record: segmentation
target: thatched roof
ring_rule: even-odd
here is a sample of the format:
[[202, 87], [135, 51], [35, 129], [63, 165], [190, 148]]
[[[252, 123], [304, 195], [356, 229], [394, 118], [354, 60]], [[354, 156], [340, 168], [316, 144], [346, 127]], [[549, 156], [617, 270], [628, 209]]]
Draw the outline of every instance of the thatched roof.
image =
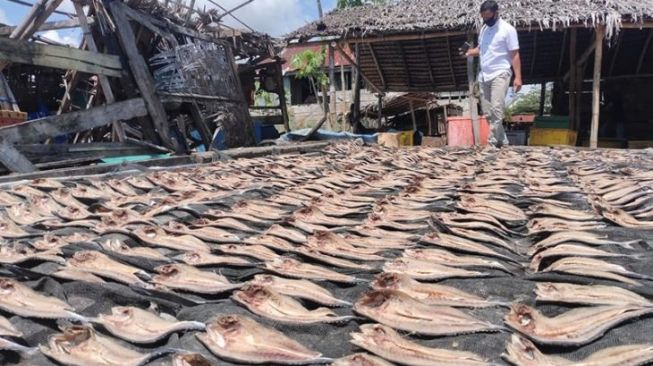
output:
[[[434, 32], [446, 30], [463, 30], [480, 26], [479, 9], [482, 0], [398, 0], [384, 6], [365, 6], [332, 11], [324, 16], [323, 24], [313, 22], [288, 35], [286, 39], [308, 39], [319, 36], [344, 36], [350, 38], [403, 33], [426, 32]], [[581, 24], [588, 27], [598, 24], [606, 24], [608, 37], [616, 33], [623, 23], [637, 23], [653, 19], [653, 0], [499, 0], [501, 16], [505, 20], [519, 27], [529, 27], [553, 30], [566, 27], [572, 24]]]

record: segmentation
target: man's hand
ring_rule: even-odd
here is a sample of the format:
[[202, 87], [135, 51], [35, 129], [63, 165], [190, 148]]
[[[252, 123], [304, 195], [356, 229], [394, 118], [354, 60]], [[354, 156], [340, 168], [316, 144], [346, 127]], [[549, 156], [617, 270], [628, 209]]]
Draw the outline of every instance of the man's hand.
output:
[[522, 89], [523, 83], [521, 78], [515, 78], [513, 82], [513, 89], [514, 93], [517, 93]]

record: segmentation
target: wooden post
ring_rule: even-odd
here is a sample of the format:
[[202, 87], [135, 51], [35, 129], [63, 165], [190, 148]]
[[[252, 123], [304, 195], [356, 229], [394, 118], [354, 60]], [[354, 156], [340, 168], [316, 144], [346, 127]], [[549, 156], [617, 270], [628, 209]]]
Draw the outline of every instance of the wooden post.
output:
[[605, 26], [601, 25], [596, 28], [596, 36], [595, 43], [596, 41], [594, 66], [593, 79], [592, 106], [591, 135], [590, 133], [590, 148], [597, 148], [598, 144], [598, 133], [600, 113], [600, 92], [601, 74], [603, 51], [603, 44], [605, 32]]
[[428, 124], [428, 136], [433, 136], [432, 129], [432, 125], [431, 106], [430, 104], [427, 104], [426, 109], [426, 113]]
[[[86, 15], [81, 4], [77, 2], [73, 3], [79, 22], [79, 24], [84, 36], [84, 40], [88, 50], [95, 52], [99, 51], [92, 34], [91, 29], [87, 21]], [[97, 75], [106, 103], [111, 104], [115, 102], [115, 98], [108, 77], [105, 75]], [[115, 140], [121, 142], [125, 141], [125, 132], [121, 122], [119, 121], [112, 122], [113, 134], [115, 136]]]
[[[353, 71], [354, 78], [353, 80], [354, 84], [353, 91], [353, 111], [354, 115], [352, 120], [354, 121], [354, 127], [353, 132], [356, 133], [356, 126], [360, 120], [360, 99], [361, 81], [360, 83], [361, 76], [359, 71], [357, 67], [355, 67]], [[359, 44], [355, 44], [355, 52], [356, 66], [360, 63], [360, 53]]]
[[329, 76], [329, 89], [330, 107], [330, 111], [329, 116], [331, 127], [335, 126], [337, 109], [335, 78], [335, 52], [333, 45], [330, 44], [328, 48]]
[[285, 86], [284, 88], [282, 69], [281, 64], [281, 60], [278, 60], [275, 65], [275, 73], [277, 76], [277, 82], [279, 86], [279, 100], [282, 113], [282, 117], [283, 119], [285, 132], [288, 133], [291, 131], [289, 124], [289, 119], [287, 103], [285, 92]]
[[417, 125], [414, 107], [413, 101], [411, 100], [409, 100], [409, 104], [411, 116], [413, 127], [413, 131], [417, 131]]
[[155, 94], [154, 80], [145, 61], [139, 52], [136, 42], [136, 37], [126, 15], [122, 9], [126, 5], [119, 1], [111, 1], [109, 4], [109, 9], [113, 15], [113, 19], [116, 24], [116, 31], [120, 43], [123, 49], [136, 83], [146, 104], [147, 108], [162, 141], [165, 146], [179, 152], [181, 148], [180, 144], [173, 142], [170, 136], [167, 115], [161, 102]]
[[576, 54], [577, 32], [577, 28], [572, 28], [570, 36], [570, 59], [569, 98], [569, 114], [570, 124], [571, 128], [575, 128], [576, 124], [575, 122], [576, 110], [576, 94], [575, 90], [577, 85], [576, 66]]
[[341, 92], [341, 96], [343, 100], [343, 104], [348, 107], [348, 102], [349, 100], [345, 86], [346, 82], [345, 77], [344, 66], [341, 62], [340, 68], [341, 84], [341, 89], [340, 87]]
[[478, 147], [480, 144], [480, 125], [478, 113], [478, 102], [475, 95], [474, 90], [475, 83], [474, 66], [474, 61], [473, 57], [467, 57], [467, 79], [468, 77], [469, 102], [470, 114], [472, 122], [472, 127], [474, 139], [474, 144]]
[[382, 114], [383, 96], [380, 94], [378, 94], [378, 108], [377, 125], [377, 129], [381, 128], [382, 122]]
[[543, 82], [541, 85], [540, 105], [539, 106], [539, 115], [542, 116], [544, 115], [545, 104], [546, 98], [546, 82]]
[[584, 83], [584, 79], [586, 67], [586, 63], [576, 66], [576, 85], [574, 89], [575, 91], [575, 110], [574, 123], [572, 129], [579, 131], [581, 126], [582, 118], [582, 106]]

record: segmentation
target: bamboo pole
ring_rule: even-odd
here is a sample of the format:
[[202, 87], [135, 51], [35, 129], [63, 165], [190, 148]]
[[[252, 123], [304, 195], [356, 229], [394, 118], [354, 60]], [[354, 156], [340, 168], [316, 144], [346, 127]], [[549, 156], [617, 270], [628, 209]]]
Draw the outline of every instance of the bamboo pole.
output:
[[600, 25], [596, 30], [596, 41], [593, 80], [592, 105], [592, 115], [590, 141], [590, 148], [597, 148], [598, 142], [598, 132], [600, 113], [600, 92], [601, 72], [603, 52], [603, 40], [605, 32], [605, 26]]
[[470, 115], [472, 122], [472, 127], [475, 147], [480, 145], [480, 126], [478, 112], [478, 103], [474, 91], [475, 78], [474, 71], [474, 61], [473, 57], [467, 57], [467, 76], [468, 80], [469, 100]]
[[417, 125], [414, 106], [412, 99], [411, 101], [410, 99], [409, 104], [410, 110], [412, 123], [413, 125], [413, 131], [417, 131]]
[[577, 32], [577, 28], [572, 28], [570, 36], [570, 65], [569, 76], [570, 74], [569, 83], [569, 114], [570, 124], [571, 128], [575, 128], [576, 124], [575, 121], [576, 111], [576, 100], [575, 91], [577, 82], [576, 79], [576, 52]]

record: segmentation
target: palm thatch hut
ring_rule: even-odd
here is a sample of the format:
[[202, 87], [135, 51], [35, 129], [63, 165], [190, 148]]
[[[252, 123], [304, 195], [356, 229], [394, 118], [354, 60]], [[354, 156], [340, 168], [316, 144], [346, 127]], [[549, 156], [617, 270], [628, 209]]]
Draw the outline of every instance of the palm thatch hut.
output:
[[[525, 84], [556, 82], [558, 86], [557, 113], [568, 113], [575, 129], [582, 129], [592, 119], [592, 136], [595, 144], [599, 118], [600, 82], [632, 80], [651, 80], [653, 73], [653, 1], [627, 0], [539, 0], [499, 1], [501, 17], [518, 28], [521, 47], [523, 80]], [[479, 14], [480, 0], [398, 0], [382, 6], [367, 6], [331, 11], [322, 20], [302, 27], [287, 36], [287, 41], [306, 43], [327, 41], [338, 47], [350, 47], [357, 51], [356, 64], [368, 87], [382, 93], [389, 91], [410, 92], [440, 92], [469, 90], [469, 75], [476, 74], [469, 70], [466, 59], [458, 55], [458, 49], [465, 41], [474, 40], [481, 25]], [[583, 90], [593, 92], [591, 109], [583, 110]]]

